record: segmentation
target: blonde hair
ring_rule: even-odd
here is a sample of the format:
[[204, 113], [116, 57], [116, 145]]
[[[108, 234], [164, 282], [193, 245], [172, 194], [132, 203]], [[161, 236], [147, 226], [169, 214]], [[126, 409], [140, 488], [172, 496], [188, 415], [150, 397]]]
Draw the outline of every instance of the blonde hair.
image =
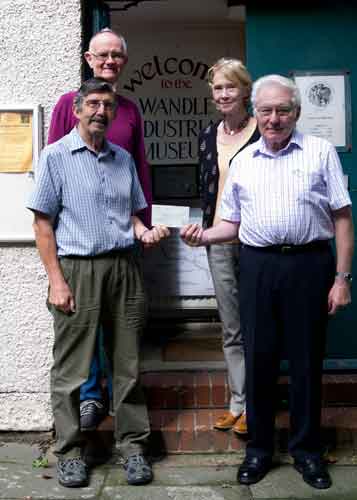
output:
[[224, 76], [238, 87], [246, 89], [248, 97], [250, 96], [252, 87], [252, 79], [246, 67], [240, 60], [232, 58], [221, 58], [211, 66], [208, 71], [208, 82], [211, 88], [212, 87], [215, 74], [219, 70]]

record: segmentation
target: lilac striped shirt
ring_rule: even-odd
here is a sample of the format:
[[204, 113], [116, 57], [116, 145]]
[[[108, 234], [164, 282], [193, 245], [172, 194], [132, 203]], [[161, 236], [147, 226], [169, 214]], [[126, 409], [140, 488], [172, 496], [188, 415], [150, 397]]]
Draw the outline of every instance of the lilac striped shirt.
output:
[[334, 223], [330, 212], [352, 204], [348, 192], [344, 184], [343, 171], [335, 148], [326, 140], [317, 137], [301, 134], [295, 130], [288, 145], [276, 154], [267, 149], [263, 138], [248, 147], [234, 158], [222, 197], [220, 212], [221, 218], [233, 222], [240, 222], [239, 239], [245, 244], [258, 247], [279, 244], [304, 244], [317, 240], [327, 240], [334, 237]]

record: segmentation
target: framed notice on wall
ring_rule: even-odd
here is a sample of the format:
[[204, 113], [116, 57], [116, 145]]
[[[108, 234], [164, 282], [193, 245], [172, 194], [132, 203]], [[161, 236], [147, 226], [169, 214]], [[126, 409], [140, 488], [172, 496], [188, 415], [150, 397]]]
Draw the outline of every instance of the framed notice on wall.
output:
[[42, 144], [42, 129], [41, 110], [39, 105], [0, 105], [0, 241], [6, 242], [17, 241], [33, 241], [32, 221], [33, 217], [26, 207], [26, 201], [34, 185], [33, 169], [37, 163]]
[[352, 151], [351, 110], [351, 97], [349, 71], [345, 70], [340, 71], [300, 71], [292, 72], [292, 75], [300, 91], [302, 100], [301, 115], [297, 124], [297, 129], [305, 133], [325, 138], [333, 144], [338, 151]]

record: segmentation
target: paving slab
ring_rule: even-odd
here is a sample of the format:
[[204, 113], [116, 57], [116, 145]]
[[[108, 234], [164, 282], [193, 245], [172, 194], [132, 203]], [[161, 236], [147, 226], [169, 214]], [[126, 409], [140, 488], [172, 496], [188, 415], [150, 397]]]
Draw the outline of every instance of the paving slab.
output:
[[297, 499], [311, 499], [322, 498], [330, 500], [357, 500], [357, 471], [356, 467], [350, 466], [330, 466], [329, 469], [333, 482], [332, 487], [326, 490], [319, 490], [311, 487], [304, 482], [300, 474], [291, 466], [284, 465], [274, 469], [261, 481], [257, 484], [249, 487], [254, 500], [261, 500], [272, 499], [276, 500]]
[[64, 488], [57, 483], [56, 471], [54, 467], [34, 469], [31, 464], [29, 465], [2, 462], [0, 465], [0, 499], [19, 499], [23, 500], [29, 498], [32, 500], [43, 499], [50, 500], [69, 499], [73, 500], [78, 499], [95, 499], [99, 494], [104, 483], [105, 473], [104, 469], [95, 470], [91, 476], [90, 487], [75, 489]]
[[171, 455], [155, 460], [153, 465], [155, 480], [151, 485], [135, 487], [127, 485], [120, 457], [114, 455], [111, 461], [92, 470], [90, 486], [86, 488], [75, 489], [63, 488], [57, 482], [55, 465], [56, 461], [51, 449], [47, 450], [46, 456], [49, 461], [49, 468], [32, 468], [33, 460], [40, 457], [43, 451], [42, 446], [31, 443], [15, 443], [5, 442], [0, 444], [0, 500], [76, 500], [80, 499], [97, 500], [314, 500], [321, 498], [332, 500], [357, 500], [357, 475], [356, 456], [346, 455], [335, 456], [337, 464], [328, 466], [334, 483], [330, 490], [316, 490], [307, 485], [289, 463], [290, 457], [279, 456], [280, 463], [259, 483], [250, 487], [238, 485], [236, 481], [237, 466], [241, 461], [241, 454], [189, 455]]
[[251, 500], [251, 496], [249, 492], [248, 488], [241, 488], [237, 486], [220, 487], [200, 486], [155, 486], [150, 485], [139, 487], [128, 486], [114, 487], [104, 487], [100, 500]]
[[27, 463], [32, 464], [33, 460], [38, 458], [42, 453], [40, 447], [37, 445], [33, 445], [22, 443], [0, 443], [0, 463], [6, 462], [15, 463]]
[[[205, 485], [210, 486], [237, 486], [236, 476], [237, 472], [237, 467], [227, 466], [191, 467], [166, 467], [156, 464], [153, 466], [154, 476], [154, 480], [152, 484], [156, 486], [162, 485], [169, 486]], [[125, 474], [121, 467], [109, 471], [106, 481], [105, 486], [114, 487], [126, 484]]]
[[214, 454], [210, 453], [204, 454], [172, 454], [158, 458], [154, 458], [154, 463], [166, 467], [183, 467], [206, 466], [229, 466], [229, 465], [237, 467], [243, 461], [245, 454], [244, 450], [239, 450], [234, 453], [220, 453]]

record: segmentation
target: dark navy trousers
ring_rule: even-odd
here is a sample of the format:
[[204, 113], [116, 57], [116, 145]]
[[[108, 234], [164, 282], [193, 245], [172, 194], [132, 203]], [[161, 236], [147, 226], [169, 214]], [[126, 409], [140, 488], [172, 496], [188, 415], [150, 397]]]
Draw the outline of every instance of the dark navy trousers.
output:
[[276, 388], [283, 345], [289, 362], [290, 386], [290, 426], [289, 453], [296, 458], [320, 456], [321, 452], [320, 434], [322, 366], [325, 346], [328, 306], [328, 293], [334, 281], [335, 267], [334, 259], [330, 246], [326, 245], [282, 252], [272, 246], [272, 250], [255, 248], [242, 245], [240, 257], [240, 298], [241, 324], [244, 341], [246, 358], [247, 410], [248, 427], [250, 439], [247, 446], [247, 456], [272, 457], [274, 450], [274, 430], [276, 395]]

